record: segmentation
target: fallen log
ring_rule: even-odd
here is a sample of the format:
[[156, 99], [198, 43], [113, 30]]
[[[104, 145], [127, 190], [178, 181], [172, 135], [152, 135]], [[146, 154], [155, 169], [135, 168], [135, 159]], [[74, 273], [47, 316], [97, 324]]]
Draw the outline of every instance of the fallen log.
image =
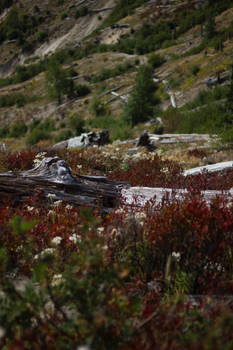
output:
[[[141, 207], [150, 201], [154, 201], [158, 205], [165, 198], [172, 200], [182, 200], [189, 192], [185, 189], [156, 188], [140, 187], [132, 187], [127, 183], [108, 180], [106, 177], [100, 176], [71, 175], [71, 171], [66, 162], [58, 157], [48, 157], [43, 159], [39, 165], [31, 170], [14, 172], [12, 171], [0, 174], [0, 203], [7, 199], [11, 199], [14, 205], [16, 205], [28, 199], [33, 195], [38, 194], [42, 200], [50, 202], [61, 200], [76, 206], [81, 206], [83, 205], [94, 208], [99, 208], [101, 213], [111, 212], [115, 208], [118, 203], [125, 204], [131, 206], [137, 206]], [[208, 203], [218, 196], [223, 196], [228, 200], [232, 200], [233, 193], [233, 189], [226, 191], [219, 191], [211, 190], [201, 191], [204, 200]]]
[[229, 161], [225, 162], [221, 162], [214, 164], [198, 167], [189, 169], [184, 171], [183, 175], [186, 176], [192, 175], [196, 175], [204, 171], [212, 172], [216, 172], [223, 171], [228, 169], [232, 169], [233, 165], [233, 161]]
[[51, 201], [50, 197], [55, 201], [61, 200], [73, 205], [78, 206], [86, 205], [93, 208], [98, 207], [101, 213], [109, 212], [115, 207], [120, 196], [121, 189], [130, 185], [124, 182], [118, 182], [109, 180], [105, 177], [93, 176], [86, 176], [78, 175], [74, 178], [66, 162], [58, 157], [49, 157], [43, 159], [39, 165], [31, 170], [15, 172], [10, 171], [5, 173], [0, 173], [0, 204], [5, 199], [10, 198], [15, 206], [34, 195], [39, 193], [41, 200]]
[[[121, 190], [122, 202], [126, 205], [128, 205], [137, 207], [141, 207], [145, 206], [148, 202], [152, 202], [156, 204], [161, 204], [164, 199], [165, 198], [169, 200], [183, 200], [187, 196], [189, 192], [185, 189], [156, 188], [144, 187], [132, 187], [128, 188], [125, 188]], [[233, 190], [231, 189], [228, 191], [221, 191], [211, 190], [201, 191], [201, 195], [208, 205], [214, 198], [224, 196], [225, 199], [232, 200], [233, 196]]]

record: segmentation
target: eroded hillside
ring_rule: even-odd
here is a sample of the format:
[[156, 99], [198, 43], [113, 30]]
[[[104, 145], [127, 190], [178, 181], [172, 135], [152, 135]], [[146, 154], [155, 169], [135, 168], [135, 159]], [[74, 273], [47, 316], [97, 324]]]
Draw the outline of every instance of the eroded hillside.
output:
[[[101, 1], [83, 0], [79, 1], [51, 0], [40, 3], [26, 0], [20, 2], [9, 1], [7, 8], [1, 8], [0, 95], [0, 139], [11, 147], [22, 147], [40, 142], [47, 145], [93, 129], [109, 129], [113, 139], [135, 137], [145, 128], [144, 120], [133, 127], [121, 118], [134, 90], [135, 80], [142, 65], [149, 64], [153, 67], [151, 77], [156, 85], [154, 114], [147, 117], [160, 117], [164, 125], [164, 131], [201, 132], [211, 133], [222, 132], [222, 123], [229, 122], [230, 117], [225, 115], [216, 123], [221, 106], [229, 99], [229, 85], [231, 74], [233, 39], [233, 26], [232, 22], [233, 2], [229, 0], [224, 3], [194, 0], [190, 1], [129, 1], [99, 0]], [[48, 86], [55, 83], [48, 79], [53, 74], [56, 81], [59, 73], [64, 75], [58, 97]], [[211, 105], [217, 106], [209, 119], [201, 123], [199, 121]], [[32, 141], [26, 142], [32, 132], [36, 134]], [[150, 129], [153, 133], [156, 125], [152, 123]], [[51, 66], [61, 69], [56, 71]]]

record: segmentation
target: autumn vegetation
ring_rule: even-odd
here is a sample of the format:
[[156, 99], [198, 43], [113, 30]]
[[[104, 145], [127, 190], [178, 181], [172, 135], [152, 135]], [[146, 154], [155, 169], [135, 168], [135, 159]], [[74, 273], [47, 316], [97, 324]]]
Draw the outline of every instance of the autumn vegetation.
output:
[[[201, 195], [201, 190], [216, 188], [226, 190], [233, 186], [233, 170], [216, 175], [205, 173], [187, 178], [183, 177], [181, 167], [174, 162], [161, 160], [157, 155], [150, 159], [124, 159], [123, 154], [116, 157], [101, 154], [97, 148], [86, 149], [63, 152], [59, 155], [67, 161], [73, 173], [103, 174], [115, 180], [126, 180], [133, 185], [157, 187], [189, 188], [188, 194], [181, 199], [164, 198], [161, 204], [156, 203], [156, 198], [143, 207], [138, 206], [135, 198], [135, 205], [120, 202], [113, 212], [100, 216], [98, 209], [78, 208], [61, 201], [57, 202], [49, 195], [47, 201], [41, 203], [39, 190], [32, 198], [16, 205], [12, 200], [1, 200], [0, 211], [1, 244], [0, 255], [1, 349], [72, 349], [85, 345], [93, 349], [229, 349], [233, 348], [232, 329], [232, 319], [233, 223], [232, 201], [228, 201], [221, 195], [208, 204]], [[41, 159], [37, 150], [1, 155], [1, 171], [32, 168], [36, 159]], [[54, 156], [54, 152], [46, 151], [43, 155]]]

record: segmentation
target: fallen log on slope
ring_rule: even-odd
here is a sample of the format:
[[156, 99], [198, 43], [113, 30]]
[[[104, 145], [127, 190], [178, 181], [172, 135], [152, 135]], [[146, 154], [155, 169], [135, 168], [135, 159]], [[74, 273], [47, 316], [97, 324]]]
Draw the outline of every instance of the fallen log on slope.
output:
[[12, 172], [0, 173], [0, 202], [10, 197], [15, 205], [29, 198], [34, 195], [39, 193], [41, 200], [51, 201], [50, 197], [55, 201], [61, 200], [73, 205], [79, 206], [84, 205], [95, 208], [98, 207], [102, 213], [109, 212], [115, 207], [120, 194], [121, 189], [128, 186], [128, 183], [112, 181], [104, 177], [92, 176], [87, 176], [77, 175], [77, 177], [72, 176], [70, 169], [65, 161], [57, 157], [52, 158], [50, 157], [43, 159], [41, 163], [36, 167], [27, 171]]
[[222, 171], [228, 169], [232, 169], [233, 165], [233, 161], [230, 161], [226, 162], [221, 162], [214, 164], [198, 167], [192, 168], [184, 171], [183, 174], [184, 176], [195, 175], [196, 175], [204, 171], [213, 172], [217, 172]]

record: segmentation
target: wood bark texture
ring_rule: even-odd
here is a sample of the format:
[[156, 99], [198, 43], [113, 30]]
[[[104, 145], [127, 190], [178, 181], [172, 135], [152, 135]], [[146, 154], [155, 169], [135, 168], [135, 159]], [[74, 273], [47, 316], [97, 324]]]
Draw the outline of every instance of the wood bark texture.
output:
[[58, 157], [48, 157], [43, 159], [39, 165], [31, 170], [15, 172], [10, 171], [5, 173], [0, 173], [0, 202], [10, 197], [15, 205], [29, 198], [34, 195], [39, 193], [41, 199], [47, 200], [51, 193], [54, 201], [62, 200], [77, 206], [85, 205], [89, 207], [98, 207], [101, 212], [109, 212], [115, 207], [120, 196], [121, 189], [129, 186], [128, 183], [111, 181], [105, 177], [93, 176], [85, 176], [79, 175], [74, 178], [66, 162]]

